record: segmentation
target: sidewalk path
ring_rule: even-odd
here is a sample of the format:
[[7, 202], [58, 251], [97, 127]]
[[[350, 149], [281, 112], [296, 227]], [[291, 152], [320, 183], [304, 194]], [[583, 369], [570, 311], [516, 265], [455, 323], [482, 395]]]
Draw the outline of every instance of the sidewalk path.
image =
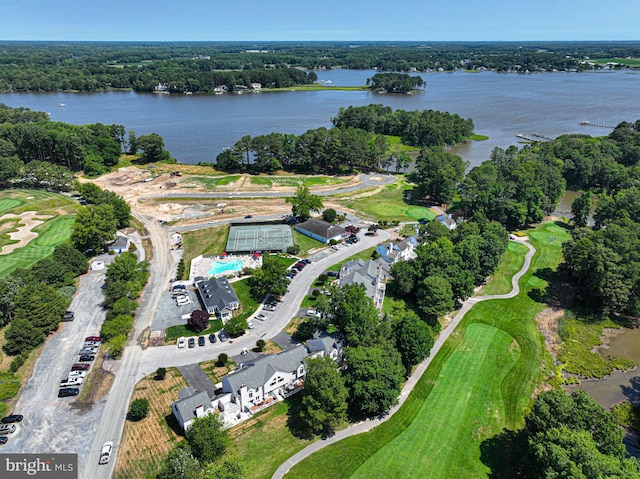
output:
[[322, 448], [348, 437], [368, 431], [386, 421], [403, 405], [406, 399], [443, 345], [459, 324], [465, 315], [476, 303], [489, 300], [513, 298], [519, 294], [520, 290], [518, 282], [530, 267], [531, 261], [536, 251], [534, 247], [525, 241], [526, 239], [519, 238], [513, 240], [525, 245], [530, 250], [526, 253], [523, 267], [512, 278], [512, 290], [508, 293], [500, 295], [487, 295], [470, 298], [463, 303], [463, 305], [453, 319], [441, 333], [435, 342], [427, 359], [417, 366], [413, 373], [405, 383], [402, 390], [397, 404], [384, 416], [362, 421], [338, 432], [332, 437], [315, 442], [298, 452], [282, 464], [273, 475], [271, 479], [282, 479], [289, 470], [296, 464]]

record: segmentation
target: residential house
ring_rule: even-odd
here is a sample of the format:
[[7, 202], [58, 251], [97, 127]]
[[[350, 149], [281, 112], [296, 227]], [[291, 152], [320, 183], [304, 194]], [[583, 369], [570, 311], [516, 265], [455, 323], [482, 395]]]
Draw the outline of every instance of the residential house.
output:
[[239, 300], [235, 292], [226, 278], [216, 278], [209, 280], [198, 279], [195, 283], [201, 301], [205, 310], [211, 314], [216, 315], [224, 322], [232, 317], [233, 310], [239, 309], [240, 305]]
[[414, 250], [418, 243], [415, 237], [411, 236], [397, 243], [390, 242], [386, 245], [382, 244], [377, 246], [376, 250], [380, 257], [389, 263], [394, 264], [401, 260], [405, 261], [415, 259], [416, 255]]
[[347, 235], [345, 229], [322, 220], [311, 218], [306, 221], [295, 226], [296, 230], [303, 234], [326, 244], [333, 240], [339, 241], [340, 240]]
[[233, 403], [239, 404], [241, 412], [254, 413], [267, 407], [273, 403], [302, 389], [304, 382], [305, 371], [304, 360], [308, 353], [304, 346], [299, 345], [293, 348], [273, 354], [258, 358], [250, 362], [240, 364], [238, 369], [222, 378], [222, 391], [231, 395]]
[[178, 394], [179, 400], [172, 404], [172, 410], [175, 417], [183, 430], [186, 431], [190, 428], [196, 418], [200, 418], [206, 415], [216, 412], [206, 391], [197, 391], [190, 387], [184, 387]]
[[453, 219], [451, 215], [439, 214], [441, 215], [436, 216], [436, 220], [445, 226], [450, 230], [455, 229], [457, 225], [456, 221]]
[[129, 245], [129, 238], [122, 236], [118, 236], [115, 241], [111, 243], [108, 247], [110, 251], [114, 251], [116, 253], [123, 253], [128, 251]]
[[330, 334], [325, 332], [321, 332], [317, 331], [314, 335], [312, 339], [308, 340], [306, 344], [309, 356], [313, 358], [318, 357], [329, 357], [339, 364], [342, 362], [342, 342], [338, 334], [334, 333]]
[[250, 88], [255, 91], [258, 91], [262, 89], [262, 84], [260, 83], [250, 83]]
[[382, 310], [383, 303], [386, 289], [386, 282], [390, 275], [390, 266], [388, 262], [381, 258], [365, 261], [361, 259], [349, 261], [343, 265], [340, 271], [338, 283], [341, 287], [347, 284], [360, 284], [364, 286], [367, 297], [371, 298], [376, 308]]

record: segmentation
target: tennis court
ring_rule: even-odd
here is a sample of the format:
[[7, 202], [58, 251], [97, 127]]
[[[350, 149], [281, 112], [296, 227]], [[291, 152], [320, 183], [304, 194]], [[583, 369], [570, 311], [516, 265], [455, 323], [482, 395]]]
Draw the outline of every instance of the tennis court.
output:
[[231, 225], [230, 228], [226, 248], [226, 252], [232, 253], [241, 252], [268, 251], [286, 251], [289, 246], [293, 246], [293, 237], [290, 225], [276, 224], [252, 224], [250, 225]]

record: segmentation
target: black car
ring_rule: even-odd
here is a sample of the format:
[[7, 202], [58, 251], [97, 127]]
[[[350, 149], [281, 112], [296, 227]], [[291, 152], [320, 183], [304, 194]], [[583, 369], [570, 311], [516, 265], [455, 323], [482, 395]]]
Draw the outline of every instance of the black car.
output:
[[66, 311], [63, 315], [62, 314], [61, 321], [65, 322], [74, 320], [74, 312], [70, 311]]
[[245, 219], [249, 219], [253, 218], [253, 216], [249, 214], [250, 215], [246, 215], [245, 218]]
[[3, 445], [7, 443], [8, 439], [8, 437], [6, 436], [0, 436], [0, 445]]
[[227, 334], [223, 331], [221, 331], [218, 335], [220, 341], [225, 342], [229, 339], [228, 338]]
[[79, 388], [73, 387], [67, 387], [65, 388], [61, 388], [58, 393], [58, 397], [66, 397], [75, 396], [79, 394]]
[[96, 356], [88, 354], [84, 354], [79, 357], [79, 361], [82, 362], [89, 362], [94, 360]]
[[199, 336], [198, 339], [198, 345], [201, 346], [205, 346], [205, 337], [203, 336]]
[[216, 335], [212, 333], [212, 334], [209, 335], [209, 339], [210, 343], [214, 343], [218, 340], [217, 339]]
[[0, 423], [4, 424], [8, 424], [17, 422], [21, 422], [23, 420], [23, 416], [21, 415], [14, 414], [12, 415], [7, 416], [1, 420], [0, 419]]
[[190, 348], [194, 348], [195, 346], [195, 338], [191, 337], [190, 337], [188, 341], [188, 347]]
[[335, 271], [328, 271], [326, 272], [327, 276], [332, 277], [337, 277], [339, 276], [339, 272]]
[[300, 261], [302, 262], [301, 263], [309, 265], [307, 264], [311, 264], [311, 260], [309, 259], [304, 259]]

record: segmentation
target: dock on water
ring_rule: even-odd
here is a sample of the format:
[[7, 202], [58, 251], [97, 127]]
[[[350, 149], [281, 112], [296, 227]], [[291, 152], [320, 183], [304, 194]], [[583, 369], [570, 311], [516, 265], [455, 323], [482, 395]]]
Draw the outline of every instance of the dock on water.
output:
[[616, 127], [617, 126], [598, 123], [596, 123], [588, 121], [582, 121], [581, 120], [580, 125], [585, 126], [601, 127], [602, 128], [615, 129]]

